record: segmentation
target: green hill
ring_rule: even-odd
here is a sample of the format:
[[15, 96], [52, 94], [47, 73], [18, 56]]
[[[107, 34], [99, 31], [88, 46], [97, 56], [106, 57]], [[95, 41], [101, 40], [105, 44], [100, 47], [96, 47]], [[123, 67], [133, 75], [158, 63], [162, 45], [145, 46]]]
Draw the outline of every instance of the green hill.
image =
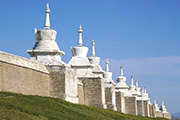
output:
[[81, 105], [73, 104], [57, 98], [43, 97], [40, 96], [26, 95], [19, 94], [6, 92], [0, 92], [0, 119], [9, 120], [13, 119], [14, 120], [26, 120], [30, 119], [32, 120], [36, 119], [43, 120], [72, 120], [82, 120], [80, 119], [87, 120], [112, 120], [116, 119], [123, 120], [165, 120], [167, 119], [159, 118], [151, 118], [138, 116], [130, 115], [125, 114], [111, 110], [103, 109]]

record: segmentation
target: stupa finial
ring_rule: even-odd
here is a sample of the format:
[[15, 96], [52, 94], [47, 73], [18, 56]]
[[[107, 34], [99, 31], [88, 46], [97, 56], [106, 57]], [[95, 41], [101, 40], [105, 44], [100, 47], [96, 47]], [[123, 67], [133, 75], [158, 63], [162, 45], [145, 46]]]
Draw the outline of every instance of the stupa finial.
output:
[[94, 38], [92, 41], [92, 45], [95, 45]]
[[109, 62], [107, 58], [106, 60], [106, 64], [110, 63]]
[[83, 32], [82, 27], [81, 29], [81, 24], [80, 24], [78, 32], [81, 33]]
[[120, 68], [123, 69], [123, 66], [122, 63]]
[[123, 65], [121, 63], [120, 72], [120, 76], [123, 76]]
[[154, 104], [156, 104], [156, 97], [154, 100]]
[[49, 12], [50, 14], [49, 4], [47, 3], [45, 12], [46, 14], [45, 22], [44, 25], [44, 29], [50, 29], [50, 23]]
[[81, 23], [78, 31], [79, 33], [78, 46], [81, 47], [82, 45], [82, 34], [83, 30], [81, 28]]
[[106, 63], [106, 72], [109, 72], [109, 65], [108, 67], [109, 62], [107, 58]]
[[46, 7], [45, 13], [46, 11], [46, 13], [50, 13], [49, 4], [47, 2]]
[[95, 57], [95, 47], [94, 38], [92, 41], [92, 49], [91, 53], [92, 57]]

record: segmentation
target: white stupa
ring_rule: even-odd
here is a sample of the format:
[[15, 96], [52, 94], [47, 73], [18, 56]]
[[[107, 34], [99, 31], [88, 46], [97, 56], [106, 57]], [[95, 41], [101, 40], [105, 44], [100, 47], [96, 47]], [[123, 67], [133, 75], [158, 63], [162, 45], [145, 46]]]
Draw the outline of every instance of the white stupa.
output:
[[116, 85], [116, 89], [118, 90], [119, 89], [126, 90], [130, 87], [126, 84], [126, 77], [123, 76], [123, 65], [121, 65], [120, 70], [120, 76], [116, 77], [117, 84]]
[[132, 95], [133, 96], [137, 96], [136, 86], [134, 85], [133, 76], [131, 76], [131, 85], [129, 87], [129, 91]]
[[105, 84], [106, 83], [110, 83], [115, 84], [113, 80], [112, 79], [112, 72], [109, 72], [109, 62], [107, 58], [106, 63], [106, 65], [104, 74], [103, 75]]
[[135, 89], [137, 96], [141, 96], [141, 91], [140, 93], [141, 88], [139, 87], [138, 86], [138, 79], [136, 79], [136, 84]]
[[160, 109], [163, 113], [167, 113], [167, 109], [165, 108], [164, 101], [162, 99], [162, 104]]
[[103, 74], [104, 72], [99, 64], [100, 60], [100, 57], [95, 57], [95, 45], [94, 40], [93, 38], [92, 44], [91, 57], [88, 57], [89, 60], [91, 64], [95, 65], [94, 66], [92, 70], [93, 73], [101, 77], [103, 77]]
[[79, 46], [71, 47], [72, 55], [72, 57], [68, 64], [69, 64], [72, 68], [77, 69], [77, 77], [93, 77], [94, 75], [92, 73], [92, 68], [94, 67], [89, 61], [87, 57], [88, 47], [82, 46], [83, 42], [82, 41], [82, 34], [83, 30], [81, 28], [81, 24], [78, 31], [79, 34], [78, 45]]
[[55, 42], [57, 32], [55, 30], [51, 29], [50, 28], [50, 20], [49, 15], [50, 11], [48, 3], [47, 2], [46, 11], [45, 9], [46, 16], [45, 18], [44, 29], [40, 29], [38, 30], [35, 28], [34, 32], [36, 40], [36, 42], [33, 48], [33, 50], [27, 50], [27, 51], [30, 55], [30, 59], [33, 61], [44, 64], [45, 65], [60, 65], [64, 64], [65, 66], [65, 63], [61, 61], [61, 55], [62, 57], [65, 53], [59, 49], [58, 44], [57, 46], [56, 40]]
[[141, 92], [141, 98], [142, 96], [141, 100], [145, 100], [149, 101], [150, 99], [148, 96], [148, 94], [146, 90], [146, 87], [142, 87]]
[[135, 91], [135, 88], [133, 80], [133, 76], [131, 76], [131, 85], [129, 86], [129, 90], [134, 91]]
[[116, 77], [116, 79], [117, 83], [115, 87], [117, 92], [119, 91], [124, 93], [124, 96], [132, 96], [129, 91], [128, 92], [129, 87], [126, 83], [126, 77], [123, 76], [123, 65], [121, 65], [120, 70], [120, 76]]
[[157, 111], [160, 112], [160, 110], [157, 103], [156, 102], [156, 97], [154, 100], [154, 108], [156, 113]]

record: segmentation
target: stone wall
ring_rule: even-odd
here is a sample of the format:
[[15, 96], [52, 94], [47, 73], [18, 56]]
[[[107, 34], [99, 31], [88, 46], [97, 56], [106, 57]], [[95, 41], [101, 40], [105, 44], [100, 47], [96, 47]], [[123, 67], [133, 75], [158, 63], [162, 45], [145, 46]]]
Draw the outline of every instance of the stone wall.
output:
[[56, 65], [52, 65], [50, 66], [46, 66], [50, 74], [50, 79], [51, 77], [50, 84], [50, 89], [51, 87], [50, 91], [51, 97], [55, 97], [60, 98], [73, 103], [78, 103], [77, 89], [77, 85], [76, 70], [73, 69], [69, 67], [62, 65], [60, 66]]
[[156, 117], [154, 105], [152, 105], [152, 117], [156, 118], [154, 117]]
[[149, 102], [148, 101], [144, 101], [144, 116], [150, 117], [149, 114]]
[[44, 65], [33, 62], [25, 58], [20, 57], [5, 53], [1, 52], [0, 53], [0, 91], [6, 91], [18, 93], [35, 95], [46, 96], [50, 96], [50, 89], [49, 85], [50, 83], [49, 74], [47, 70]]
[[157, 111], [155, 112], [156, 116], [157, 117], [163, 117], [163, 115], [161, 111]]
[[50, 95], [51, 97], [55, 97], [60, 98], [65, 100], [66, 97], [65, 92], [65, 67], [61, 66], [46, 66], [50, 74], [50, 79], [51, 77], [50, 82]]
[[[29, 94], [33, 95], [48, 96], [60, 98], [73, 103], [77, 103], [101, 108], [106, 108], [106, 103], [109, 109], [114, 109], [115, 104], [117, 107], [117, 111], [128, 114], [139, 115], [153, 117], [162, 117], [166, 118], [171, 119], [171, 114], [167, 113], [163, 113], [159, 111], [154, 112], [154, 106], [149, 104], [149, 101], [143, 101], [143, 105], [141, 100], [136, 101], [136, 97], [124, 97], [124, 94], [120, 92], [115, 92], [113, 86], [104, 88], [104, 82], [102, 78], [98, 77], [91, 77], [77, 78], [77, 71], [71, 67], [63, 65], [59, 66], [57, 65], [45, 66], [41, 64], [33, 62], [25, 58], [20, 57], [6, 53], [0, 51], [0, 91], [6, 91], [20, 93], [29, 95]], [[115, 99], [112, 97], [115, 96]]]
[[162, 113], [164, 118], [171, 119], [171, 114], [169, 113]]
[[84, 96], [84, 104], [88, 106], [92, 106], [102, 108], [104, 108], [104, 105], [102, 103], [102, 97], [101, 84], [103, 79], [99, 78], [81, 78], [83, 84]]
[[105, 100], [106, 100], [105, 104], [107, 105], [107, 109], [111, 109], [116, 111], [117, 110], [116, 105], [116, 104], [115, 100], [116, 102], [115, 98], [116, 100], [115, 95], [115, 85], [110, 83], [109, 84], [105, 83], [105, 87], [106, 85], [105, 90]]
[[137, 100], [137, 115], [144, 116], [144, 102], [141, 100]]
[[105, 98], [106, 102], [105, 102], [107, 105], [108, 110], [109, 109], [113, 109], [112, 106], [112, 98], [111, 87], [106, 87], [105, 90]]
[[119, 92], [114, 93], [116, 94], [116, 103], [117, 111], [120, 112], [125, 113], [125, 108], [126, 110], [125, 105], [124, 93], [123, 93], [119, 91]]
[[126, 109], [125, 107], [125, 113], [128, 114], [137, 115], [137, 106], [136, 97], [125, 97], [125, 105]]
[[155, 117], [154, 105], [149, 105], [149, 113], [150, 117]]

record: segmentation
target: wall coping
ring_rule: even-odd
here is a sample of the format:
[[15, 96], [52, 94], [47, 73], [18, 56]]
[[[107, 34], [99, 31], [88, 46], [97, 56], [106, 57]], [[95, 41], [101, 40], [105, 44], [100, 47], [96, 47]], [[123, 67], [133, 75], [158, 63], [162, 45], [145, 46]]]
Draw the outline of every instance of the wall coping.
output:
[[46, 68], [43, 64], [37, 63], [30, 60], [29, 59], [18, 56], [4, 52], [0, 51], [0, 61], [8, 63], [19, 66], [27, 68], [36, 70], [42, 72], [49, 74], [48, 70]]

